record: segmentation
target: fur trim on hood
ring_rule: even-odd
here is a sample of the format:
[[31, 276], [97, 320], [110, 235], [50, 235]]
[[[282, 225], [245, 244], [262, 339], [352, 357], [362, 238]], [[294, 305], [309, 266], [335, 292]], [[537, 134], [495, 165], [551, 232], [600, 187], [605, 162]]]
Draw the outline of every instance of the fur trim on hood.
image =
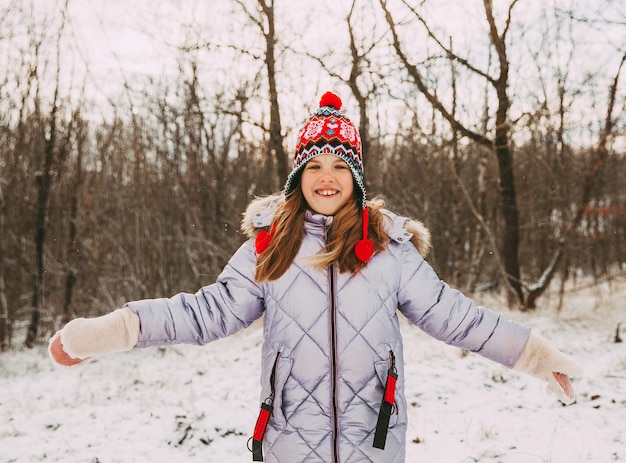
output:
[[419, 253], [425, 258], [429, 254], [431, 247], [431, 235], [429, 230], [421, 221], [407, 218], [404, 223], [404, 227], [408, 232], [412, 234], [411, 241], [415, 246]]
[[[431, 248], [431, 237], [430, 232], [422, 222], [417, 220], [398, 216], [387, 210], [383, 210], [386, 220], [384, 226], [390, 239], [398, 242], [402, 242], [410, 239], [420, 254], [426, 258]], [[270, 226], [272, 222], [276, 209], [285, 201], [284, 195], [280, 194], [255, 198], [248, 206], [246, 210], [243, 214], [241, 229], [247, 238], [255, 238], [260, 231]]]

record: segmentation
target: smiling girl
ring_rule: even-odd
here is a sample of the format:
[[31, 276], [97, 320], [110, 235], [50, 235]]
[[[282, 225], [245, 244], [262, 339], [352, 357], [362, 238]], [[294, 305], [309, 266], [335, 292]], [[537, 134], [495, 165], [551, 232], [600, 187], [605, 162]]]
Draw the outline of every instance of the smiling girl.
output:
[[420, 379], [405, 377], [398, 312], [431, 336], [545, 380], [565, 404], [575, 400], [568, 376], [579, 374], [577, 363], [551, 346], [543, 337], [478, 305], [440, 279], [425, 259], [430, 246], [430, 233], [420, 222], [399, 216], [385, 209], [382, 199], [366, 200], [359, 133], [341, 110], [341, 99], [328, 92], [298, 134], [293, 167], [281, 194], [254, 200], [244, 215], [242, 227], [249, 239], [238, 249], [215, 282], [193, 294], [181, 293], [173, 297], [135, 301], [103, 317], [73, 320], [51, 339], [49, 352], [57, 364], [74, 366], [98, 355], [137, 348], [183, 343], [202, 345], [236, 332], [264, 316], [264, 341], [262, 347], [261, 410], [249, 444], [253, 460], [280, 463], [404, 462], [408, 407], [404, 395], [405, 382]]

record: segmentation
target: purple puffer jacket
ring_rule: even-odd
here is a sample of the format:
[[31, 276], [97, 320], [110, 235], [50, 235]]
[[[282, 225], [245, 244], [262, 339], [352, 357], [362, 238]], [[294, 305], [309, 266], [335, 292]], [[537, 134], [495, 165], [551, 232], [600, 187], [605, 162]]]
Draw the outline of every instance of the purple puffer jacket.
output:
[[[386, 228], [390, 238], [388, 249], [378, 254], [356, 275], [343, 274], [331, 268], [320, 272], [307, 264], [306, 257], [317, 254], [324, 246], [325, 232], [333, 218], [310, 213], [306, 217], [305, 234], [299, 254], [291, 268], [278, 280], [259, 284], [254, 281], [256, 255], [252, 238], [242, 245], [213, 284], [200, 289], [196, 294], [179, 294], [169, 299], [157, 299], [132, 302], [127, 305], [141, 318], [138, 348], [180, 343], [203, 344], [234, 333], [264, 315], [264, 342], [262, 348], [261, 402], [272, 398], [273, 410], [262, 441], [265, 461], [269, 463], [345, 463], [358, 462], [399, 463], [405, 461], [405, 439], [407, 420], [407, 406], [404, 394], [403, 350], [397, 312], [402, 312], [410, 321], [430, 335], [451, 345], [462, 347], [509, 367], [515, 363], [529, 336], [529, 330], [475, 304], [440, 280], [409, 239], [412, 232], [420, 233], [421, 227], [407, 226], [407, 220], [387, 212]], [[397, 373], [396, 390], [384, 450], [372, 446], [390, 369]], [[248, 230], [269, 225], [278, 200], [265, 199], [249, 207]], [[421, 242], [429, 240], [426, 231]]]

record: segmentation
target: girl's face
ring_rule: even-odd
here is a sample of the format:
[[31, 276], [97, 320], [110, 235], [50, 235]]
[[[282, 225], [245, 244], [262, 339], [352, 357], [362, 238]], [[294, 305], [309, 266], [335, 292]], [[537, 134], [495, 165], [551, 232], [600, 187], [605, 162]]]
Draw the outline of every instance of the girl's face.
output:
[[305, 199], [311, 209], [315, 212], [323, 215], [332, 216], [353, 197], [354, 187], [352, 173], [346, 162], [336, 156], [328, 154], [324, 154], [311, 159], [305, 166], [301, 178], [300, 184]]

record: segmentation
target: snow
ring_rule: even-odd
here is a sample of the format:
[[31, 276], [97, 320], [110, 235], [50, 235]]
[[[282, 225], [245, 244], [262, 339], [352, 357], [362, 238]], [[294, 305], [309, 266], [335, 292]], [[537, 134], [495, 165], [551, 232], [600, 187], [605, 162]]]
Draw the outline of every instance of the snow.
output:
[[[214, 462], [251, 462], [251, 454], [245, 449], [259, 410], [259, 370], [262, 324], [257, 322], [247, 330], [204, 347], [182, 346], [146, 349], [104, 356], [77, 368], [53, 367], [44, 346], [0, 354], [0, 462]], [[573, 382], [579, 398], [575, 404], [564, 407], [540, 381], [505, 368], [480, 357], [440, 343], [403, 321], [406, 368], [406, 392], [409, 409], [407, 461], [446, 463], [554, 463], [626, 461], [626, 444], [623, 432], [626, 407], [626, 343], [614, 343], [616, 324], [626, 321], [626, 276], [606, 284], [568, 289], [563, 310], [557, 314], [557, 295], [549, 294], [541, 301], [545, 305], [533, 314], [502, 309], [502, 300], [492, 296], [480, 296], [477, 301], [541, 332], [563, 351], [576, 357], [582, 363], [586, 376]]]

